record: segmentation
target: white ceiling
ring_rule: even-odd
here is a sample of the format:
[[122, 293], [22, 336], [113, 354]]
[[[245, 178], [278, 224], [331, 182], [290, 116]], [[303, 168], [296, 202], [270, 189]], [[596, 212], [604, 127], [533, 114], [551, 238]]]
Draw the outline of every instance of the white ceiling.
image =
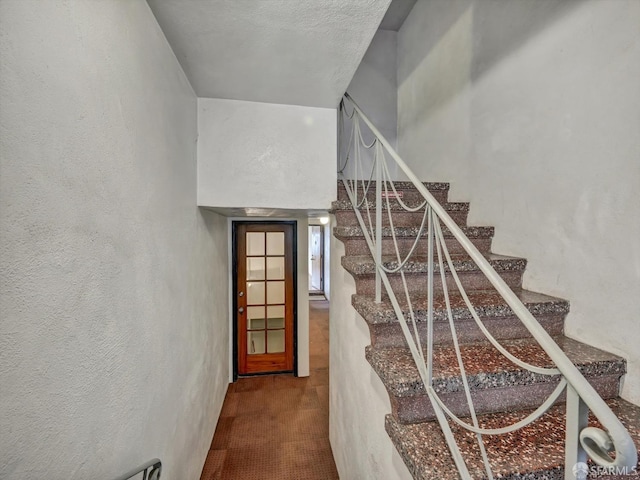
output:
[[346, 89], [391, 0], [147, 0], [150, 6], [198, 96], [334, 108]]

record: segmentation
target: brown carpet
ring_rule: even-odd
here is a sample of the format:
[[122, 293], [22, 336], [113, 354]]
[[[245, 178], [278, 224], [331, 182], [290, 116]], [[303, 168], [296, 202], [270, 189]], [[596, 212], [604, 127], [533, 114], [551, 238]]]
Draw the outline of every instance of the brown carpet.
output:
[[328, 415], [329, 399], [329, 301], [312, 301], [310, 307], [310, 376], [306, 378], [297, 378], [290, 375], [279, 375], [242, 378], [229, 386], [215, 433], [200, 480], [334, 480], [338, 477], [329, 441], [329, 419]]

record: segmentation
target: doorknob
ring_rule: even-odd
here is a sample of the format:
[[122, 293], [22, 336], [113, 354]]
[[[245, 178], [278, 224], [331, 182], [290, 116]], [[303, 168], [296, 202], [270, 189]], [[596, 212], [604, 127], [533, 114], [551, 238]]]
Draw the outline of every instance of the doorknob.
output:
[[239, 313], [243, 313], [244, 312], [244, 308], [242, 307], [241, 306], [238, 310]]
[[238, 295], [239, 297], [243, 297], [244, 296], [244, 292], [242, 291], [240, 291]]

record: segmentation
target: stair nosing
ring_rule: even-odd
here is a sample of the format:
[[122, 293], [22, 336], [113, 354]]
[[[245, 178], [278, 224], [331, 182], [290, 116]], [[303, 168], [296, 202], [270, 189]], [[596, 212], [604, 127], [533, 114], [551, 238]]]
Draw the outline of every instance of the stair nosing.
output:
[[[474, 239], [492, 239], [494, 235], [495, 231], [494, 227], [486, 226], [462, 226], [461, 229], [466, 237]], [[383, 239], [395, 237], [398, 238], [415, 238], [420, 228], [418, 227], [394, 227], [394, 232], [391, 231], [391, 227], [383, 226], [381, 230]], [[359, 226], [340, 226], [334, 228], [334, 236], [341, 240], [345, 240], [364, 239], [364, 234], [362, 230]], [[453, 237], [452, 233], [444, 226], [441, 231], [446, 238]], [[423, 230], [421, 237], [427, 238], [428, 232]]]
[[[375, 264], [373, 258], [369, 255], [348, 255], [341, 258], [341, 264], [348, 272], [355, 276], [370, 275], [375, 274]], [[526, 270], [527, 260], [520, 257], [512, 257], [490, 253], [484, 255], [494, 269], [499, 272], [516, 271], [520, 272]], [[468, 255], [452, 254], [452, 261], [457, 272], [480, 272], [479, 268]], [[420, 260], [423, 256], [413, 256], [416, 258], [408, 260], [403, 269], [406, 274], [413, 274], [426, 273], [428, 270], [428, 262]], [[383, 263], [386, 269], [393, 269], [397, 268], [398, 264], [397, 260], [389, 260], [390, 256], [383, 256]], [[434, 272], [439, 273], [439, 266], [436, 262]], [[445, 271], [450, 271], [447, 262], [444, 262]]]
[[[468, 212], [470, 207], [470, 202], [445, 202], [440, 205], [448, 212]], [[353, 211], [353, 204], [348, 200], [338, 200], [332, 202], [331, 209], [332, 212], [345, 211]], [[406, 211], [403, 206], [398, 203], [390, 203], [391, 211], [405, 212], [408, 213], [418, 214], [422, 213], [422, 210], [415, 212]], [[372, 210], [376, 208], [375, 202], [368, 202], [369, 209]], [[386, 211], [387, 206], [386, 201], [381, 208]], [[411, 208], [418, 206], [419, 205], [407, 205]], [[360, 207], [361, 210], [364, 207]]]
[[[429, 190], [450, 190], [450, 182], [421, 182]], [[393, 181], [396, 190], [413, 190], [418, 191], [416, 187], [413, 182], [407, 181]], [[345, 189], [344, 185], [342, 181], [338, 181], [338, 188]], [[372, 180], [370, 185], [376, 185], [376, 181]], [[357, 188], [362, 189], [361, 184]]]
[[[385, 324], [398, 324], [398, 319], [392, 305], [388, 300], [383, 299], [381, 303], [376, 304], [373, 296], [353, 294], [351, 303], [354, 308], [370, 325]], [[541, 298], [537, 301], [522, 301], [532, 315], [566, 315], [570, 309], [570, 303], [566, 300], [536, 292], [530, 292], [526, 290], [519, 290], [519, 294], [534, 294]], [[488, 305], [474, 306], [477, 315], [482, 318], [503, 318], [516, 315], [504, 300], [500, 304], [494, 303]], [[439, 293], [434, 306], [434, 321], [439, 322], [448, 321], [448, 312], [445, 305], [440, 304], [444, 297]], [[453, 320], [472, 320], [473, 316], [465, 305], [460, 307], [451, 306]], [[412, 310], [417, 323], [425, 323], [427, 315], [427, 308], [413, 306]], [[415, 304], [426, 300], [426, 296], [414, 297], [411, 301]], [[400, 305], [406, 319], [409, 315], [409, 308], [405, 305]], [[484, 292], [470, 292], [469, 296], [472, 304], [474, 295]], [[455, 296], [457, 300], [460, 295], [450, 294], [450, 298]], [[498, 296], [495, 292], [491, 294]], [[451, 304], [456, 305], [456, 301]]]

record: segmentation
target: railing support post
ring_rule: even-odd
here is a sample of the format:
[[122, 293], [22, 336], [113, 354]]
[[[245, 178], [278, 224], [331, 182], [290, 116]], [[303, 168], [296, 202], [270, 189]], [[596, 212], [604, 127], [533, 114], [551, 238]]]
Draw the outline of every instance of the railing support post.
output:
[[375, 157], [376, 181], [376, 216], [375, 239], [375, 262], [376, 268], [375, 275], [375, 303], [381, 303], [382, 283], [379, 267], [382, 263], [382, 193], [382, 163], [380, 148], [381, 148], [379, 142], [376, 146]]
[[[579, 439], [580, 433], [588, 424], [588, 407], [580, 397], [574, 388], [569, 384], [567, 384], [566, 391], [566, 428], [565, 451], [565, 480], [583, 480], [587, 478], [588, 472], [583, 470], [586, 468], [587, 455], [581, 444]], [[580, 463], [585, 465], [577, 465]]]
[[437, 221], [437, 217], [434, 218], [433, 211], [429, 205], [427, 205], [428, 213], [428, 275], [427, 294], [428, 306], [427, 353], [427, 364], [428, 386], [431, 387], [432, 383], [433, 346], [433, 338], [434, 296], [434, 239], [435, 233], [434, 222]]

